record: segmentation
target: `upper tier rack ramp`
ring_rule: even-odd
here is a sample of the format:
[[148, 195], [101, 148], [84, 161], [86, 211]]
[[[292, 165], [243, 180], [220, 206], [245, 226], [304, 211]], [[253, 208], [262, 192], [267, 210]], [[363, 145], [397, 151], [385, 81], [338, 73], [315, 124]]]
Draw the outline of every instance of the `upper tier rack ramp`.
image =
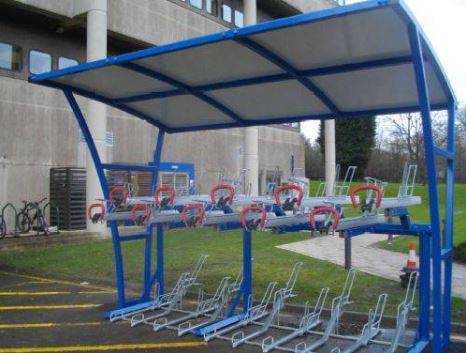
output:
[[373, 115], [420, 111], [409, 31], [419, 31], [431, 106], [433, 110], [447, 109], [456, 99], [445, 74], [425, 36], [405, 4], [400, 1], [368, 1], [352, 5], [287, 18], [147, 49], [30, 77], [30, 82], [57, 88], [99, 101], [143, 119], [169, 133], [293, 122], [311, 119], [346, 118]]

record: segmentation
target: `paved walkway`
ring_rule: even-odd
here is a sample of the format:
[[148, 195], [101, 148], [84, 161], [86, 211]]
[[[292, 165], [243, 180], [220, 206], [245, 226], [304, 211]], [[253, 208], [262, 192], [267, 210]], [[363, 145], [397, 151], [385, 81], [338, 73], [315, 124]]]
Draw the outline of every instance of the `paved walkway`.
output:
[[[386, 235], [369, 234], [353, 238], [352, 243], [352, 258], [353, 266], [361, 271], [384, 277], [390, 279], [399, 280], [400, 270], [406, 263], [407, 259], [407, 254], [400, 253], [376, 248], [372, 244], [388, 239]], [[311, 239], [279, 246], [279, 248], [291, 251], [308, 256], [332, 262], [340, 265], [344, 265], [344, 240], [336, 236], [324, 236]], [[452, 289], [453, 295], [466, 299], [466, 265], [454, 264], [453, 269], [453, 284]]]

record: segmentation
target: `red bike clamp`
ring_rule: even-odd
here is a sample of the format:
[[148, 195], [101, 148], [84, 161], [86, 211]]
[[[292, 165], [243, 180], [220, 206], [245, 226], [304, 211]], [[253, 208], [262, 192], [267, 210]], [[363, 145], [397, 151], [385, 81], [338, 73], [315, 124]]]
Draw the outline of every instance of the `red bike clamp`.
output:
[[211, 201], [213, 204], [217, 204], [216, 196], [218, 191], [221, 190], [228, 190], [229, 194], [228, 204], [231, 206], [233, 203], [233, 201], [235, 193], [235, 189], [233, 185], [227, 184], [218, 184], [211, 189], [210, 194]]
[[161, 193], [165, 192], [169, 194], [168, 203], [169, 205], [173, 206], [175, 201], [176, 191], [174, 187], [170, 185], [163, 185], [159, 187], [155, 190], [154, 197], [154, 205], [158, 207], [161, 203], [159, 199]]
[[315, 217], [319, 214], [333, 214], [334, 219], [332, 223], [332, 227], [334, 231], [337, 229], [340, 218], [340, 214], [338, 212], [334, 207], [328, 206], [321, 206], [323, 207], [318, 207], [311, 210], [309, 217], [310, 217], [310, 224], [312, 229], [315, 230], [317, 229]]
[[[103, 219], [105, 214], [105, 207], [103, 203], [94, 203], [93, 205], [92, 203], [88, 209], [88, 216], [90, 220], [94, 223], [100, 222], [104, 220]], [[96, 213], [91, 212], [96, 208], [100, 208], [100, 212], [94, 212]]]
[[265, 226], [266, 218], [266, 211], [263, 207], [256, 205], [251, 205], [242, 209], [240, 216], [242, 226], [247, 229], [248, 229], [251, 224], [250, 225], [250, 221], [247, 220], [247, 214], [250, 213], [255, 212], [259, 212], [262, 214], [258, 223], [254, 224], [254, 228], [258, 228], [260, 229], [264, 227]]
[[362, 185], [354, 188], [349, 192], [350, 196], [353, 207], [356, 208], [360, 206], [360, 204], [356, 197], [356, 194], [362, 191], [369, 191], [371, 190], [377, 193], [376, 201], [376, 209], [380, 208], [382, 200], [383, 194], [381, 188], [377, 186], [372, 184], [367, 184], [369, 185]]
[[146, 213], [143, 219], [142, 220], [143, 223], [147, 223], [150, 219], [152, 211], [150, 205], [146, 204], [137, 204], [132, 207], [131, 212], [131, 220], [135, 223], [137, 223], [139, 217], [136, 212], [139, 211], [145, 211]]
[[[115, 187], [111, 189], [109, 196], [109, 200], [111, 204], [117, 207], [126, 205], [129, 194], [129, 192], [127, 188], [123, 186], [115, 186]], [[118, 195], [121, 195], [121, 201], [118, 196]]]
[[[182, 214], [182, 220], [185, 225], [189, 227], [190, 226], [196, 226], [197, 224], [201, 225], [204, 221], [205, 217], [205, 210], [202, 204], [188, 204], [183, 207]], [[189, 218], [188, 211], [190, 211], [191, 210], [198, 210], [199, 212], [197, 216], [195, 216], [194, 220]]]
[[302, 187], [298, 185], [292, 184], [286, 184], [282, 186], [281, 186], [275, 190], [274, 195], [275, 201], [277, 205], [282, 206], [282, 202], [280, 197], [282, 193], [289, 190], [296, 191], [298, 192], [298, 197], [296, 198], [297, 202], [297, 204], [300, 208], [304, 195], [304, 191]]

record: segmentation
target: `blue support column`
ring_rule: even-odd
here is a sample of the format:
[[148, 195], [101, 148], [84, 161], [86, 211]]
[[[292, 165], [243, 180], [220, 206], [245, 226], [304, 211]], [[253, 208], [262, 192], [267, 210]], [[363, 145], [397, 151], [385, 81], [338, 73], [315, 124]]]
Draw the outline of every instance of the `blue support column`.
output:
[[249, 298], [252, 293], [252, 234], [251, 230], [244, 229], [243, 232], [243, 310], [246, 312], [248, 309], [247, 305], [248, 305]]
[[[150, 299], [150, 293], [153, 285], [152, 274], [152, 257], [153, 235], [154, 225], [149, 225], [146, 230], [146, 235], [144, 259], [144, 291], [142, 297], [142, 301], [146, 301]], [[153, 195], [157, 186], [158, 172], [162, 153], [165, 131], [161, 129], [159, 129], [153, 157], [153, 165], [151, 185], [151, 194]], [[158, 225], [156, 226], [157, 232], [157, 265], [155, 271], [156, 280], [159, 286], [160, 293], [162, 294], [164, 285], [163, 282], [163, 268], [164, 264], [163, 259], [163, 229]]]
[[163, 225], [161, 224], [157, 224], [157, 258], [156, 281], [157, 281], [159, 288], [159, 294], [162, 295], [164, 294], [164, 236]]
[[419, 252], [420, 265], [419, 266], [419, 290], [418, 294], [419, 300], [419, 315], [418, 338], [422, 341], [429, 341], [430, 321], [430, 281], [431, 263], [430, 258], [431, 246], [431, 234], [428, 232], [423, 232], [419, 238], [420, 247]]
[[153, 195], [156, 189], [157, 184], [158, 172], [161, 159], [162, 152], [164, 141], [165, 131], [164, 131], [160, 129], [159, 130], [157, 138], [156, 147], [154, 151], [153, 160], [153, 166], [154, 168], [152, 176], [151, 187], [151, 191], [152, 195]]
[[[411, 24], [409, 29], [411, 50], [413, 55], [413, 63], [416, 79], [419, 103], [423, 126], [426, 168], [428, 184], [429, 198], [430, 216], [432, 231], [433, 280], [433, 302], [434, 308], [433, 315], [433, 338], [432, 353], [438, 353], [442, 352], [442, 302], [441, 269], [441, 238], [439, 212], [437, 181], [435, 163], [434, 147], [432, 131], [430, 105], [428, 88], [426, 78], [422, 47], [419, 33], [416, 27]], [[424, 321], [427, 318], [419, 318]]]
[[445, 228], [444, 232], [445, 236], [444, 276], [443, 319], [443, 347], [446, 351], [450, 345], [451, 306], [451, 293], [452, 271], [452, 251], [453, 245], [454, 223], [454, 173], [455, 135], [455, 104], [453, 101], [448, 108], [448, 124], [447, 147], [447, 151], [452, 157], [447, 160], [446, 181]]
[[[64, 93], [79, 125], [93, 160], [105, 199], [109, 200], [109, 189], [107, 181], [100, 157], [94, 142], [94, 140], [83, 115], [79, 106], [71, 91], [69, 90], [63, 90]], [[115, 259], [115, 267], [117, 287], [118, 305], [120, 308], [125, 306], [126, 302], [125, 295], [124, 274], [123, 269], [122, 254], [120, 240], [117, 223], [116, 221], [110, 221], [110, 227], [112, 235], [112, 240]]]
[[143, 289], [143, 293], [141, 299], [142, 302], [148, 301], [150, 298], [150, 294], [152, 286], [152, 280], [151, 282], [152, 272], [152, 252], [153, 234], [153, 230], [154, 226], [149, 224], [146, 228], [145, 244], [144, 255], [144, 260]]

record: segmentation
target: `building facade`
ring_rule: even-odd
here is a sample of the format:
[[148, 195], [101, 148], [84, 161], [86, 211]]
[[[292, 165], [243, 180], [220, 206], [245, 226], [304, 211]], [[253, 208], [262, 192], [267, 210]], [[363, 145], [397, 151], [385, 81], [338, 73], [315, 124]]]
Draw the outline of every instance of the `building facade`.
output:
[[[0, 205], [10, 202], [17, 204], [22, 200], [36, 200], [48, 196], [50, 167], [84, 167], [87, 152], [74, 119], [62, 92], [29, 84], [26, 80], [31, 73], [39, 73], [84, 62], [86, 58], [86, 17], [80, 14], [79, 8], [85, 0], [0, 0]], [[242, 0], [108, 0], [108, 56], [208, 34], [243, 25]], [[232, 179], [239, 179], [242, 172], [242, 154], [244, 150], [244, 129], [223, 130], [167, 135], [162, 160], [195, 164], [197, 192], [206, 193], [219, 179], [219, 175]], [[295, 175], [304, 175], [304, 141], [297, 126], [259, 127], [259, 192], [265, 192], [268, 182], [278, 178], [287, 179], [294, 169]], [[107, 113], [107, 162], [146, 163], [151, 160], [157, 132], [156, 128], [117, 110], [108, 108]], [[258, 22], [326, 8], [337, 5], [332, 0], [258, 0]], [[87, 105], [85, 99], [80, 98], [79, 102], [85, 113]]]

